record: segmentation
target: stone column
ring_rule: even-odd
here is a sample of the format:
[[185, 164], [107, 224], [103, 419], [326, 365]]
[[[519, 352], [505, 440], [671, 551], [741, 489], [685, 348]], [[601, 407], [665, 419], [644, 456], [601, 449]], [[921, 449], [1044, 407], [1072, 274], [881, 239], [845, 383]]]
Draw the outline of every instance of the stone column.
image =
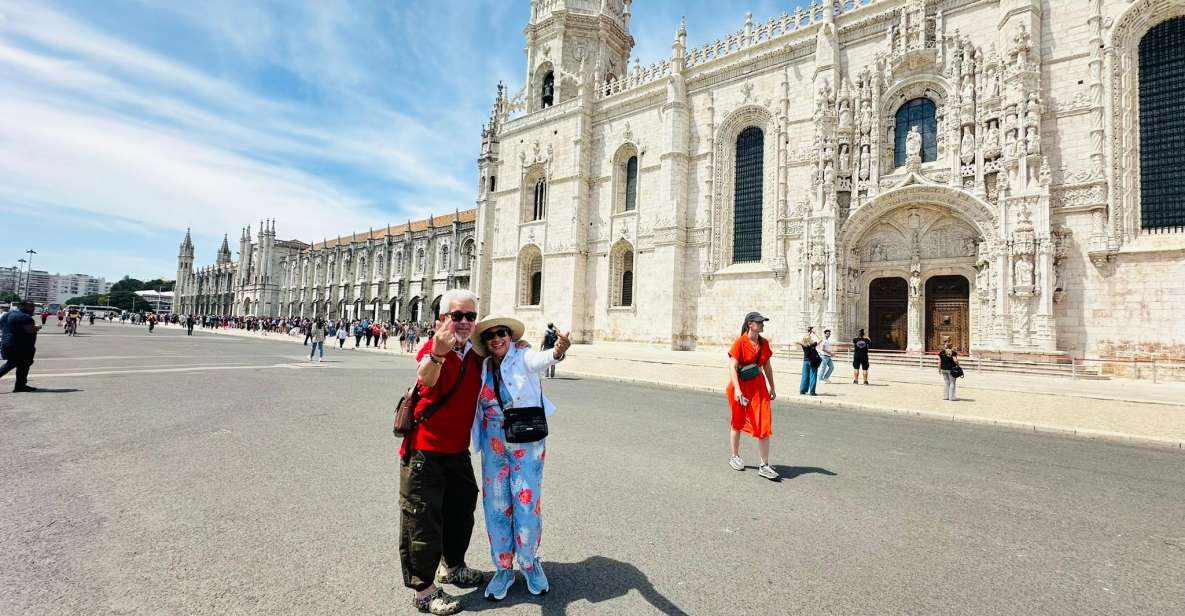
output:
[[907, 315], [907, 345], [906, 352], [911, 353], [924, 353], [925, 349], [924, 333], [924, 288], [919, 288], [917, 295], [910, 295], [908, 302]]

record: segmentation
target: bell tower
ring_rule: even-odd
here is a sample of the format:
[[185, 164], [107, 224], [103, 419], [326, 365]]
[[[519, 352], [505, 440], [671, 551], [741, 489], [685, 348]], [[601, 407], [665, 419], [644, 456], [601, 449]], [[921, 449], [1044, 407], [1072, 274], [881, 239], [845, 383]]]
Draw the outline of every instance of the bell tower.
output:
[[576, 97], [579, 83], [583, 82], [586, 73], [595, 73], [602, 80], [612, 77], [620, 77], [625, 73], [634, 41], [629, 32], [632, 0], [532, 0], [530, 21], [525, 29], [527, 63], [526, 90], [526, 110], [534, 111], [567, 101]]

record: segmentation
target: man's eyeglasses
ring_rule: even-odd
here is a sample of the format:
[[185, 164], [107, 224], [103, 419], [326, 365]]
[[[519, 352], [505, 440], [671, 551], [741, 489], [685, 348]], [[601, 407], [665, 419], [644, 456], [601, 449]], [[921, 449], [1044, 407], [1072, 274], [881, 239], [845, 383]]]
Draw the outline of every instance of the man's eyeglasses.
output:
[[510, 337], [511, 333], [509, 329], [504, 327], [488, 330], [482, 333], [481, 338], [482, 342], [487, 342], [496, 337]]
[[458, 310], [450, 313], [445, 313], [450, 317], [452, 321], [460, 321], [463, 319], [471, 322], [475, 322], [479, 315], [475, 312], [467, 312]]

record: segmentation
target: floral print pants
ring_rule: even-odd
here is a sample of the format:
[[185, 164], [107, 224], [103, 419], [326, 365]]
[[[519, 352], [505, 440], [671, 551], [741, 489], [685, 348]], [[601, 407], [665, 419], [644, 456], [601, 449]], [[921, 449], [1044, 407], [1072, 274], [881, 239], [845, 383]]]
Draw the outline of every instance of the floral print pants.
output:
[[484, 517], [491, 548], [491, 556], [494, 566], [499, 569], [511, 569], [516, 556], [521, 570], [531, 570], [534, 566], [542, 532], [541, 509], [541, 485], [545, 455], [545, 440], [529, 443], [506, 443], [500, 415], [487, 412], [482, 425], [482, 485]]

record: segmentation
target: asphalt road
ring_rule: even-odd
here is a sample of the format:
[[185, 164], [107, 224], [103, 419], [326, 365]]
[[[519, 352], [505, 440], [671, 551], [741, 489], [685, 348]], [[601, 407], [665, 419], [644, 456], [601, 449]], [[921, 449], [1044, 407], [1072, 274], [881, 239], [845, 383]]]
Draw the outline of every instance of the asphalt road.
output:
[[[540, 599], [527, 594], [521, 579], [506, 601], [494, 605], [468, 590], [467, 608], [509, 614], [1181, 614], [1185, 605], [1185, 454], [944, 422], [795, 406], [793, 398], [776, 404], [772, 461], [786, 478], [778, 484], [728, 467], [724, 396], [588, 380], [558, 379], [545, 385], [560, 410], [552, 419], [545, 483], [543, 556], [553, 591]], [[296, 344], [169, 330], [100, 324], [69, 340], [50, 324], [30, 382], [49, 391], [0, 395], [0, 614], [412, 614], [397, 558], [397, 443], [390, 433], [391, 406], [412, 377], [412, 363], [404, 358], [332, 349], [325, 363], [309, 366]], [[480, 509], [468, 562], [491, 571]], [[757, 459], [752, 440], [743, 443], [750, 465]]]

